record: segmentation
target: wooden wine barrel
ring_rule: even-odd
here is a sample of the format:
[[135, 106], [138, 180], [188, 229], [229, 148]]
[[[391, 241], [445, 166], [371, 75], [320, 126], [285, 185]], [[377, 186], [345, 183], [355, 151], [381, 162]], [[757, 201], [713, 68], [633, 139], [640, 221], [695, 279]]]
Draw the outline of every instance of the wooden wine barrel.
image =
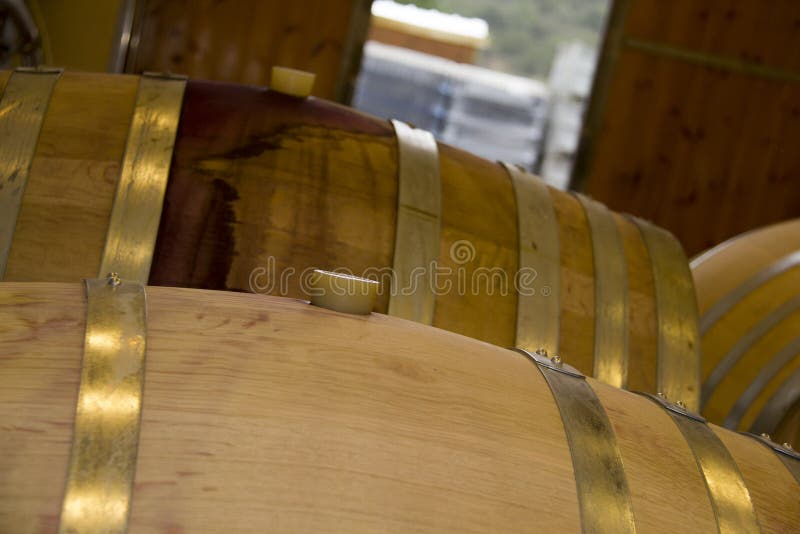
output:
[[[6, 267], [6, 281], [71, 281], [125, 268], [113, 263], [118, 256], [140, 260], [146, 247], [138, 235], [152, 233], [152, 264], [142, 261], [144, 276], [126, 276], [156, 285], [257, 292], [304, 298], [301, 275], [313, 267], [383, 278], [391, 269], [397, 278], [388, 281], [375, 309], [497, 344], [560, 353], [573, 365], [614, 385], [667, 394], [696, 408], [699, 396], [699, 363], [694, 292], [685, 256], [672, 236], [640, 220], [611, 212], [589, 199], [549, 188], [532, 175], [435, 142], [429, 134], [314, 98], [296, 98], [263, 88], [220, 83], [65, 72], [53, 83], [52, 94], [37, 108], [44, 113], [37, 143], [31, 145], [31, 164]], [[149, 184], [163, 173], [164, 203], [148, 184], [137, 207], [131, 207], [135, 183]], [[125, 238], [135, 242], [127, 252], [114, 255]], [[2, 73], [0, 85], [23, 75]]]
[[789, 532], [800, 523], [797, 495], [800, 461], [759, 440], [692, 419], [647, 398], [578, 376], [567, 366], [545, 358], [541, 364], [517, 352], [430, 327], [380, 314], [356, 316], [325, 310], [297, 300], [240, 293], [157, 287], [100, 279], [81, 283], [0, 283], [0, 419], [4, 433], [0, 445], [0, 531], [20, 533], [65, 530], [94, 521], [94, 528], [122, 529], [129, 522], [129, 532], [355, 532], [378, 531], [529, 532], [532, 527], [547, 532], [758, 532]]
[[723, 243], [693, 260], [692, 265], [701, 317], [700, 324], [703, 359], [702, 407], [706, 417], [727, 427], [772, 434], [775, 439], [798, 444], [800, 439], [800, 220], [797, 219], [746, 233]]

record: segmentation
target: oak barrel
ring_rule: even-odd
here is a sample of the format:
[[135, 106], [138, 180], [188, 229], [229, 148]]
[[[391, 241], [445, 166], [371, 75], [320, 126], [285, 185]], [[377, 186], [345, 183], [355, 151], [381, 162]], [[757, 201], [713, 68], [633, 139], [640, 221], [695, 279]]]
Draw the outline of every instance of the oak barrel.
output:
[[[95, 398], [90, 409], [112, 419], [130, 410], [142, 411], [129, 518], [129, 532], [342, 532], [433, 531], [472, 532], [589, 531], [581, 504], [579, 462], [601, 445], [600, 431], [610, 429], [610, 443], [617, 448], [620, 481], [597, 512], [609, 514], [617, 498], [629, 498], [632, 532], [716, 532], [730, 514], [737, 490], [745, 500], [738, 532], [760, 527], [765, 532], [790, 532], [800, 523], [797, 482], [778, 454], [754, 438], [678, 416], [645, 397], [539, 366], [519, 353], [445, 331], [380, 314], [353, 316], [318, 308], [297, 300], [249, 294], [148, 286], [143, 398], [138, 405]], [[67, 477], [78, 399], [84, 392], [89, 344], [116, 347], [127, 338], [89, 334], [87, 294], [81, 283], [0, 283], [0, 419], [4, 433], [0, 445], [0, 532], [51, 532], [58, 526]], [[581, 443], [569, 440], [585, 421], [561, 417], [569, 396], [555, 397], [557, 378], [569, 388], [581, 388], [597, 401], [604, 422], [586, 429], [592, 441]], [[729, 467], [700, 465], [677, 420], [695, 425], [717, 444], [713, 459]], [[61, 521], [106, 503], [103, 484], [66, 503]], [[598, 492], [606, 480], [589, 477], [589, 486]], [[590, 469], [609, 470], [605, 461], [589, 462]], [[730, 502], [710, 500], [721, 491]]]
[[800, 218], [743, 234], [723, 243], [694, 259], [691, 264], [697, 290], [703, 358], [703, 380], [702, 393], [703, 413], [710, 419], [727, 427], [770, 434], [777, 440], [800, 444], [800, 318]]
[[[403, 214], [419, 212], [402, 206], [397, 129], [393, 124], [317, 98], [297, 99], [266, 88], [190, 80], [185, 85], [171, 160], [163, 154], [169, 174], [148, 283], [154, 285], [260, 292], [302, 298], [301, 274], [311, 268], [346, 269], [355, 274], [384, 273], [407, 258], [396, 235], [411, 243], [428, 240], [437, 269], [448, 272], [450, 289], [432, 296], [428, 324], [503, 346], [522, 346], [559, 353], [574, 366], [618, 386], [654, 392], [663, 389], [695, 408], [699, 394], [699, 367], [694, 290], [684, 253], [672, 236], [640, 220], [611, 212], [589, 199], [548, 187], [535, 177], [439, 143], [431, 145], [441, 198], [434, 237], [409, 233], [399, 227]], [[134, 76], [66, 72], [55, 83], [36, 144], [9, 254], [5, 281], [71, 281], [98, 275], [115, 197], [121, 194], [120, 176], [138, 161], [129, 154], [141, 139], [133, 117], [144, 80]], [[376, 312], [393, 311], [388, 290], [377, 302]], [[0, 73], [0, 87], [19, 74]], [[524, 296], [515, 283], [527, 274]], [[119, 216], [122, 228], [137, 228]]]

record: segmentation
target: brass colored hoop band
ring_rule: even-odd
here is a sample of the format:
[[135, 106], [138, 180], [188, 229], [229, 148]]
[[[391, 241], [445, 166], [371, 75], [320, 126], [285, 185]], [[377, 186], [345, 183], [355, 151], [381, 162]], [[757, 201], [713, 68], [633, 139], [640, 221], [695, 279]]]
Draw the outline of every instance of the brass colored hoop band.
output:
[[757, 290], [763, 285], [800, 265], [800, 250], [789, 254], [775, 261], [724, 295], [705, 312], [700, 319], [700, 331], [703, 335], [728, 313], [748, 295]]
[[[738, 428], [748, 409], [772, 381], [777, 377], [781, 370], [791, 365], [793, 360], [800, 354], [800, 337], [796, 337], [774, 355], [764, 354], [764, 365], [737, 399], [722, 424], [727, 428]], [[775, 418], [781, 419], [785, 413]]]
[[54, 87], [61, 74], [61, 69], [39, 69], [19, 68], [12, 73], [0, 101], [0, 281], [4, 277], [6, 270], [16, 224], [27, 184], [31, 165], [36, 149], [40, 132]]
[[591, 231], [595, 284], [595, 316], [594, 377], [608, 384], [621, 388], [627, 387], [628, 378], [629, 340], [629, 316], [627, 270], [622, 240], [611, 212], [603, 205], [585, 196], [575, 193], [584, 210]]
[[108, 228], [99, 273], [117, 272], [121, 278], [146, 284], [149, 276], [178, 126], [186, 82], [185, 78], [146, 73], [140, 79], [136, 103], [128, 137]]
[[661, 391], [670, 399], [680, 400], [692, 411], [699, 412], [700, 396], [700, 344], [698, 330], [698, 314], [693, 281], [686, 257], [680, 244], [670, 233], [632, 216], [640, 231], [649, 253], [655, 289], [658, 336], [658, 355], [657, 391]]
[[717, 363], [702, 385], [701, 396], [701, 405], [704, 409], [719, 386], [725, 378], [749, 351], [767, 334], [800, 309], [800, 296], [795, 296], [784, 302], [776, 305], [774, 309], [764, 312], [759, 321], [746, 331], [742, 335], [730, 349]]
[[109, 278], [86, 280], [87, 304], [84, 350], [71, 456], [59, 527], [60, 533], [124, 533], [127, 528], [136, 463], [140, 426], [146, 342], [146, 297], [144, 285], [134, 282], [123, 282], [113, 273]]
[[441, 190], [438, 151], [437, 144], [432, 134], [423, 130], [415, 129], [400, 121], [392, 120], [398, 143], [398, 206], [393, 268], [393, 284], [388, 307], [388, 314], [426, 324], [432, 324], [435, 305], [435, 294], [430, 279], [432, 266], [439, 257], [441, 216]]
[[622, 462], [621, 455], [611, 423], [595, 392], [581, 375], [555, 358], [548, 362], [545, 356], [520, 349], [514, 349], [535, 362], [549, 385], [559, 410], [571, 453], [580, 509], [582, 532], [601, 532], [632, 533], [636, 531], [630, 491]]
[[647, 394], [644, 395], [663, 407], [681, 432], [692, 452], [699, 470], [703, 477], [717, 523], [717, 529], [720, 534], [755, 534], [760, 533], [760, 526], [750, 495], [738, 466], [723, 443], [712, 430], [705, 421], [691, 414], [687, 415], [681, 414], [678, 409], [673, 409], [662, 399]]
[[519, 257], [518, 265], [520, 276], [525, 276], [527, 271], [543, 284], [551, 287], [550, 294], [545, 295], [538, 291], [532, 294], [518, 293], [516, 336], [516, 346], [532, 351], [541, 348], [551, 353], [557, 353], [559, 348], [560, 310], [560, 249], [557, 218], [549, 190], [544, 182], [511, 164], [502, 163], [511, 179], [516, 200], [518, 223]]

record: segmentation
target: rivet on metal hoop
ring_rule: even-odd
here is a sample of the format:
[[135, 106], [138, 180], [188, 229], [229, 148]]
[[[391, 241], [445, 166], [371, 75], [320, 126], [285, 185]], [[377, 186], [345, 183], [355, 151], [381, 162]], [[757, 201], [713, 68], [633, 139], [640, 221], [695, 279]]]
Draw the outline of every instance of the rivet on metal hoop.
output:
[[120, 285], [121, 283], [120, 277], [119, 277], [118, 273], [115, 272], [111, 272], [107, 274], [108, 282], [112, 287], [116, 287]]
[[765, 439], [771, 441], [771, 436], [767, 433], [761, 433], [760, 436]]

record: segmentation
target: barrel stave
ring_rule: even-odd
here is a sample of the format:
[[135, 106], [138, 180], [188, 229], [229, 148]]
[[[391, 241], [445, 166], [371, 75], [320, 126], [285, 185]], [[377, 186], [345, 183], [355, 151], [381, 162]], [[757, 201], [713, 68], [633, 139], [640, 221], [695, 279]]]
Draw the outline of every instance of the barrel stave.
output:
[[655, 291], [650, 257], [640, 231], [626, 216], [614, 213], [614, 218], [622, 240], [626, 262], [629, 308], [629, 337], [628, 382], [625, 388], [635, 391], [650, 391], [656, 383], [656, 374], [658, 354], [658, 329]]
[[[452, 271], [452, 275], [445, 277], [452, 282], [452, 290], [437, 294], [434, 321], [435, 326], [506, 347], [515, 346], [517, 302], [517, 293], [513, 278], [518, 266], [517, 218], [514, 194], [511, 182], [502, 166], [445, 145], [439, 144], [442, 185], [442, 232], [438, 265]], [[504, 284], [497, 283], [494, 278], [481, 275], [502, 271]], [[463, 287], [458, 287], [460, 280], [464, 281]]]
[[[398, 142], [390, 123], [316, 98], [298, 99], [263, 88], [215, 82], [188, 81], [149, 281], [156, 285], [262, 292], [304, 299], [301, 274], [311, 268], [383, 274], [384, 290], [374, 310], [386, 313], [391, 285], [388, 272], [394, 263], [398, 186]], [[70, 281], [96, 275], [138, 86], [137, 77], [66, 73], [58, 81], [34, 160], [28, 192], [24, 198], [6, 280]], [[521, 264], [515, 192], [505, 167], [439, 144], [442, 208], [438, 268], [451, 270], [440, 282], [432, 325], [503, 346], [515, 345], [518, 301], [515, 283]], [[558, 280], [533, 279], [534, 298], [559, 301], [559, 352], [583, 372], [593, 373], [598, 311], [591, 230], [582, 207], [570, 194], [547, 188], [556, 219], [560, 267]], [[625, 294], [629, 304], [627, 337], [630, 387], [655, 391], [659, 325], [655, 323], [657, 305], [650, 258], [634, 223], [615, 214], [614, 225], [622, 241], [626, 267]], [[468, 247], [467, 257], [453, 256], [458, 247]]]
[[696, 283], [699, 306], [701, 311], [703, 403], [703, 413], [711, 420], [735, 429], [769, 433], [782, 442], [797, 442], [800, 426], [792, 415], [792, 404], [797, 404], [797, 378], [800, 366], [800, 340], [796, 333], [800, 327], [800, 295], [796, 294], [800, 283], [799, 255], [797, 248], [800, 241], [800, 221], [792, 220], [746, 233], [723, 243], [692, 260], [692, 273]]
[[[148, 287], [148, 349], [142, 422], [130, 532], [179, 528], [195, 532], [286, 530], [328, 530], [523, 531], [535, 523], [543, 528], [579, 531], [577, 502], [568, 447], [553, 446], [565, 440], [557, 410], [539, 373], [523, 357], [449, 333], [375, 314], [366, 318], [345, 316], [286, 299], [228, 293]], [[0, 316], [10, 329], [1, 342], [22, 348], [15, 374], [1, 389], [10, 401], [0, 405], [0, 419], [14, 439], [0, 443], [0, 468], [17, 484], [4, 486], [10, 493], [0, 504], [9, 511], [0, 515], [0, 530], [26, 531], [17, 525], [37, 525], [42, 517], [57, 517], [67, 468], [81, 358], [84, 299], [79, 285], [6, 283]], [[45, 388], [56, 374], [42, 359], [70, 371], [58, 387]], [[550, 510], [545, 518], [541, 512], [542, 495]], [[22, 320], [10, 321], [20, 308]], [[42, 335], [43, 325], [57, 325]], [[26, 431], [41, 426], [47, 433]], [[49, 490], [35, 485], [46, 480]]]
[[5, 279], [20, 281], [73, 281], [97, 275], [122, 157], [138, 86], [139, 77], [77, 73], [64, 73], [56, 83], [42, 127], [13, 238]]
[[561, 330], [559, 338], [559, 351], [571, 364], [587, 373], [591, 373], [593, 369], [594, 340], [594, 271], [591, 235], [583, 209], [574, 197], [550, 190], [559, 226], [559, 244], [561, 248]]

